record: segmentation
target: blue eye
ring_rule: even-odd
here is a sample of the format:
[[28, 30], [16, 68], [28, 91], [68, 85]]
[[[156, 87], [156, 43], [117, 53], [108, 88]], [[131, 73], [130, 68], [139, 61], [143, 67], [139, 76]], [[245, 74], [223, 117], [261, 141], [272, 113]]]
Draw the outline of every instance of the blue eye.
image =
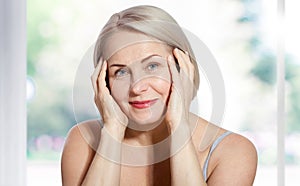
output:
[[153, 63], [149, 64], [146, 68], [148, 69], [146, 70], [153, 71], [157, 69], [159, 65], [156, 63]]
[[123, 68], [120, 69], [119, 69], [115, 72], [115, 76], [118, 77], [122, 77], [128, 74], [128, 70], [127, 70]]

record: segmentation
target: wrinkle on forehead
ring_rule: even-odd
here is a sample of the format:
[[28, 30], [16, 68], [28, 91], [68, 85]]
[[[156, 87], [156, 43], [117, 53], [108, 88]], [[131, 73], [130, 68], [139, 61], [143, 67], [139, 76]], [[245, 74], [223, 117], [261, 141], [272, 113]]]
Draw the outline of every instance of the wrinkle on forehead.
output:
[[124, 31], [120, 31], [113, 34], [107, 39], [106, 45], [103, 50], [103, 58], [107, 60], [114, 54], [118, 51], [128, 46], [135, 44], [147, 42], [155, 42], [164, 44], [165, 43], [157, 39], [138, 32], [130, 31], [132, 32], [128, 31], [122, 30]]
[[128, 65], [135, 64], [146, 61], [151, 60], [163, 60], [167, 61], [167, 57], [172, 53], [171, 47], [167, 45], [151, 41], [151, 42], [144, 43], [139, 43], [128, 46], [118, 51], [111, 56], [107, 61], [109, 65], [118, 64]]

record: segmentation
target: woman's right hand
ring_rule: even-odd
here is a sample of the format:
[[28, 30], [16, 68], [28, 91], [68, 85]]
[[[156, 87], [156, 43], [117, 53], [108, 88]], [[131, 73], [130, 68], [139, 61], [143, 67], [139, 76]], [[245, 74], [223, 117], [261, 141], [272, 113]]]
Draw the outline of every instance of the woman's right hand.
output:
[[106, 85], [105, 76], [106, 78], [107, 65], [107, 61], [102, 61], [102, 59], [100, 59], [91, 77], [93, 87], [95, 96], [94, 95], [94, 100], [103, 120], [104, 124], [104, 128], [108, 130], [109, 133], [118, 139], [122, 140], [123, 139], [128, 122], [128, 118], [127, 117], [122, 111], [111, 95], [109, 90]]

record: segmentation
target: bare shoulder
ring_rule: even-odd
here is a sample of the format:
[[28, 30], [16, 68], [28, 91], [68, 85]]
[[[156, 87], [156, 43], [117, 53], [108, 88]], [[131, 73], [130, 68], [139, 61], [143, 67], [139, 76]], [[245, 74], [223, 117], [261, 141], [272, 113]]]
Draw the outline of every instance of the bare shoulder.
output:
[[213, 153], [211, 159], [213, 166], [210, 167], [210, 173], [208, 181], [208, 184], [217, 185], [252, 185], [255, 177], [257, 165], [257, 153], [256, 149], [254, 145], [250, 140], [243, 136], [235, 133], [231, 133], [222, 140]]
[[72, 146], [70, 145], [76, 144], [76, 146], [81, 145], [88, 145], [93, 149], [95, 149], [97, 147], [100, 136], [100, 132], [101, 128], [100, 123], [96, 120], [89, 120], [82, 122], [74, 126], [70, 129], [65, 143], [65, 147]]
[[90, 121], [85, 121], [72, 127], [69, 132], [65, 143], [61, 159], [61, 165], [62, 177], [63, 185], [79, 185], [84, 177], [93, 158], [98, 144], [100, 136], [99, 136], [101, 128], [99, 122], [96, 120], [88, 120]]

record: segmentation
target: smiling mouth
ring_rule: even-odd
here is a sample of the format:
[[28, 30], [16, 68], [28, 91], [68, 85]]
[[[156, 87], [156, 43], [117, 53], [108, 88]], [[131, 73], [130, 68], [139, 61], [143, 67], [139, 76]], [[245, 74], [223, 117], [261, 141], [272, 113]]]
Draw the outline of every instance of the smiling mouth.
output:
[[151, 107], [152, 105], [156, 103], [157, 99], [155, 99], [151, 100], [137, 101], [132, 101], [128, 103], [135, 108], [139, 109], [143, 109]]

